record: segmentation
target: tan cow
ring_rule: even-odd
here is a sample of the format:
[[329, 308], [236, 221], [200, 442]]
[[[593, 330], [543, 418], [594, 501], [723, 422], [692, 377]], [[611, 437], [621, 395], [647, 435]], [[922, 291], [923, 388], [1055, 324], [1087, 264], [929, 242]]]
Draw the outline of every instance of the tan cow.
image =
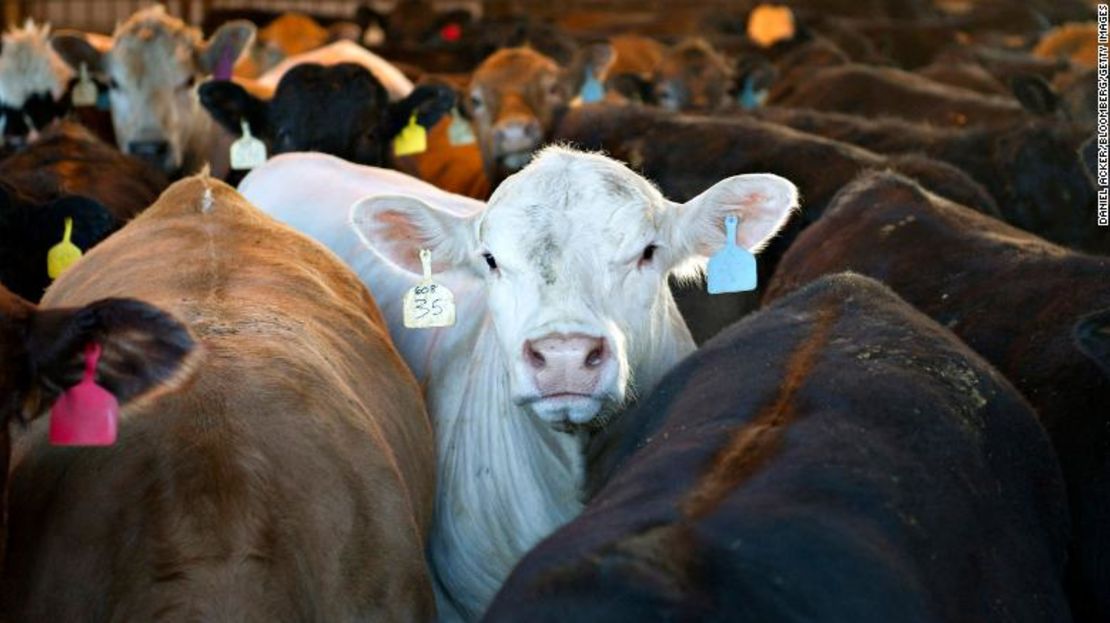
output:
[[[435, 464], [432, 429], [416, 382], [395, 351], [373, 299], [358, 279], [324, 248], [262, 214], [227, 185], [198, 175], [175, 184], [149, 209], [67, 271], [48, 291], [39, 315], [50, 321], [60, 311], [125, 296], [148, 301], [185, 322], [198, 345], [194, 363], [178, 391], [164, 392], [123, 409], [116, 445], [105, 448], [66, 448], [47, 445], [44, 417], [17, 439], [10, 484], [8, 550], [3, 576], [4, 610], [16, 620], [55, 621], [427, 621], [435, 615], [432, 586], [424, 557], [425, 535], [432, 513]], [[159, 354], [159, 332], [124, 331], [107, 368], [142, 374], [146, 353]], [[84, 333], [75, 349], [90, 339], [111, 343], [113, 335], [77, 324]]]
[[662, 59], [665, 47], [655, 41], [639, 36], [625, 35], [584, 46], [567, 67], [562, 67], [553, 59], [529, 47], [506, 48], [496, 52], [481, 63], [471, 78], [468, 97], [462, 97], [467, 114], [473, 119], [487, 176], [493, 185], [527, 164], [533, 152], [549, 137], [556, 119], [565, 107], [581, 97], [586, 79], [591, 76], [606, 86], [605, 101], [622, 102], [637, 96], [626, 84], [638, 80], [649, 85], [654, 69]]
[[161, 5], [138, 11], [115, 29], [111, 50], [103, 54], [82, 36], [71, 34], [55, 36], [54, 47], [74, 68], [85, 62], [90, 69], [102, 72], [108, 76], [113, 125], [118, 145], [125, 152], [147, 159], [170, 174], [196, 172], [207, 162], [211, 164], [213, 173], [221, 177], [227, 173], [228, 148], [233, 138], [216, 125], [198, 102], [196, 86], [218, 69], [226, 68], [227, 73], [254, 38], [255, 27], [247, 21], [235, 21], [224, 24], [206, 41], [202, 39], [200, 31], [167, 14]]

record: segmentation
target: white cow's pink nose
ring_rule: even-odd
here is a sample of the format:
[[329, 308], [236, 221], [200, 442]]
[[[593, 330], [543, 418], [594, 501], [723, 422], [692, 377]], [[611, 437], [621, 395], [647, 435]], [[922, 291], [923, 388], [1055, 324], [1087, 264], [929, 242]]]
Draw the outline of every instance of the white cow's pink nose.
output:
[[587, 336], [582, 334], [552, 334], [538, 339], [526, 341], [524, 347], [524, 357], [531, 369], [536, 388], [543, 397], [565, 394], [591, 395], [596, 392], [604, 369], [611, 356], [610, 350], [604, 338]]

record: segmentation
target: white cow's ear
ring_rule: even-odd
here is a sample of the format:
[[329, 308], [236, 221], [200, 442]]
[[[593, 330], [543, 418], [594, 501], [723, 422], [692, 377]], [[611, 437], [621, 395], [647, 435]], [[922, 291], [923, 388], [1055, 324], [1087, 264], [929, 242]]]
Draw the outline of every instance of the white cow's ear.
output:
[[693, 257], [708, 257], [721, 248], [725, 241], [725, 218], [729, 215], [738, 216], [737, 244], [753, 252], [760, 250], [783, 227], [798, 204], [797, 189], [790, 181], [774, 174], [745, 174], [731, 177], [721, 181], [684, 204], [677, 205], [669, 218], [668, 236], [676, 260], [680, 261]]
[[350, 212], [350, 223], [363, 243], [369, 248], [403, 269], [418, 274], [422, 272], [419, 253], [422, 248], [432, 251], [433, 271], [440, 272], [466, 262], [473, 246], [471, 220], [437, 209], [415, 197], [382, 195], [364, 198], [353, 205]]
[[202, 72], [210, 75], [222, 64], [226, 64], [228, 70], [234, 65], [242, 54], [253, 42], [256, 32], [256, 26], [247, 20], [232, 20], [220, 26], [207, 41], [200, 45], [196, 52], [196, 60]]

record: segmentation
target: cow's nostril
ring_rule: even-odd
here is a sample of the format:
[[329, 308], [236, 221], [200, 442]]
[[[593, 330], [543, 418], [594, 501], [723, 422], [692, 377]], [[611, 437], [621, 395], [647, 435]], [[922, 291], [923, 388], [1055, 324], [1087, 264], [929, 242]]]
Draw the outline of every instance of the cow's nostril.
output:
[[594, 368], [598, 366], [602, 363], [604, 354], [602, 346], [598, 346], [589, 352], [585, 361], [587, 367]]
[[545, 367], [547, 362], [543, 354], [536, 350], [533, 346], [531, 342], [526, 343], [524, 348], [527, 360], [532, 367], [537, 369], [541, 369]]

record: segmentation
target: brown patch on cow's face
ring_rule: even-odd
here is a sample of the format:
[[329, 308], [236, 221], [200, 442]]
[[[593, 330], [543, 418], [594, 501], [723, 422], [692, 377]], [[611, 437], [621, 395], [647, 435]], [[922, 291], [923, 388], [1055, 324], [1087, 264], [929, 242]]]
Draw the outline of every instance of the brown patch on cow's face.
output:
[[700, 480], [696, 488], [683, 502], [683, 512], [688, 518], [698, 519], [712, 512], [734, 489], [751, 476], [764, 464], [781, 450], [785, 433], [798, 415], [794, 401], [797, 394], [804, 384], [829, 338], [838, 314], [832, 308], [818, 310], [814, 330], [792, 353], [785, 366], [785, 376], [775, 400], [740, 428], [734, 431], [728, 444], [717, 453], [708, 472]]
[[529, 48], [512, 48], [499, 51], [484, 61], [475, 72], [470, 83], [470, 93], [465, 105], [475, 122], [484, 165], [493, 183], [524, 166], [551, 130], [558, 109], [569, 101], [563, 72], [553, 60]]
[[729, 90], [734, 78], [734, 69], [727, 60], [703, 40], [695, 39], [678, 45], [668, 53], [660, 65], [656, 75], [656, 97], [662, 107], [672, 110], [693, 111], [711, 111], [725, 106], [728, 102]]

